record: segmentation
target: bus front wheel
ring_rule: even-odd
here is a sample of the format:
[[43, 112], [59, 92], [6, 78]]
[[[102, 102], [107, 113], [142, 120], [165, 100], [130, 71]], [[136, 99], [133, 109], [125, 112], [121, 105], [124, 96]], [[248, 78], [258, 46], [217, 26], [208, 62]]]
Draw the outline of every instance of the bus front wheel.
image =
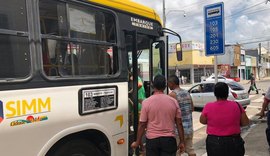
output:
[[51, 154], [45, 155], [48, 156], [87, 156], [91, 155], [96, 156], [102, 156], [100, 149], [99, 149], [91, 142], [85, 139], [76, 139], [74, 140], [70, 140], [66, 142], [62, 142], [63, 144], [58, 146]]

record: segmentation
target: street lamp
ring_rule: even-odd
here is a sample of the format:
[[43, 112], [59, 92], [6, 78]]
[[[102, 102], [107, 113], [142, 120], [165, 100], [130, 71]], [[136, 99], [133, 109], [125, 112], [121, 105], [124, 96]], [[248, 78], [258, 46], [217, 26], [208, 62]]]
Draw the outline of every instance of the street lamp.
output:
[[183, 17], [186, 17], [186, 12], [183, 10], [169, 10], [165, 15], [163, 18], [165, 19], [163, 19], [164, 27], [166, 27], [166, 17], [167, 17], [169, 13], [174, 12], [183, 12]]
[[183, 12], [183, 16], [186, 17], [186, 12], [183, 10], [170, 10], [166, 13], [166, 17], [169, 13], [174, 12]]
[[180, 10], [174, 9], [176, 10], [169, 10], [166, 14], [165, 0], [163, 0], [163, 25], [165, 29], [166, 25], [166, 18], [169, 13], [174, 12], [183, 12], [183, 16], [186, 17], [186, 12], [184, 10]]

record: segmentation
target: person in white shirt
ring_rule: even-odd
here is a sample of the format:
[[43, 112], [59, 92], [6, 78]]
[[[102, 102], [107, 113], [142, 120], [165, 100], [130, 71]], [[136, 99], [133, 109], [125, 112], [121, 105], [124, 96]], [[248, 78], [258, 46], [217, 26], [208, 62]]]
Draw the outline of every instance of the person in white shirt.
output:
[[[256, 115], [260, 116], [260, 118], [264, 117], [265, 115], [265, 109], [266, 111], [270, 102], [270, 87], [269, 87], [267, 92], [265, 93], [264, 100], [262, 104], [262, 108], [261, 111]], [[268, 108], [267, 117], [267, 122], [266, 135], [268, 144], [269, 146], [269, 150], [270, 148], [270, 112]]]

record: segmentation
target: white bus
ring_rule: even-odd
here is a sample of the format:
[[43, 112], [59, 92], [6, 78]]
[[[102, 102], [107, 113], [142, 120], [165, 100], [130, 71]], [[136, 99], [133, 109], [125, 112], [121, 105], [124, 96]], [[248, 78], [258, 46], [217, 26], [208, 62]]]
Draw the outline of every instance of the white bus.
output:
[[[151, 9], [130, 1], [116, 0], [0, 0], [0, 130], [0, 155], [5, 156], [92, 156], [129, 156], [129, 139], [137, 132], [129, 129], [131, 127], [136, 130], [138, 122], [137, 93], [137, 79], [134, 79], [133, 84], [129, 84], [128, 74], [132, 68], [134, 78], [138, 76], [138, 68], [140, 56], [148, 68], [142, 71], [147, 97], [151, 92], [150, 82], [156, 73], [166, 74], [167, 56], [164, 43], [160, 37], [164, 36], [159, 16]], [[134, 125], [129, 125], [129, 98], [134, 104]], [[132, 94], [128, 95], [129, 85], [133, 90]]]

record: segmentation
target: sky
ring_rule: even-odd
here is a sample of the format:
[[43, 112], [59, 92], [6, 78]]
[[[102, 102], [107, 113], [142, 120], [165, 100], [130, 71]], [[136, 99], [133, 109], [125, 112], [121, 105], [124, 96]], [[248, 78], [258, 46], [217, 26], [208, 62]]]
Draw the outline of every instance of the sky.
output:
[[[264, 47], [268, 49], [268, 41], [270, 41], [270, 0], [224, 0], [225, 34], [225, 44], [233, 44], [240, 43], [244, 49], [254, 48], [258, 48], [258, 44], [261, 43]], [[203, 10], [204, 6], [215, 3], [222, 2], [215, 0], [165, 0], [166, 16], [166, 27], [175, 31], [181, 35], [183, 41], [195, 41], [204, 42], [204, 21]], [[163, 0], [131, 0], [152, 8], [157, 12], [162, 20], [163, 10]], [[184, 11], [187, 14], [184, 18]], [[178, 11], [169, 11], [171, 10], [180, 10]]]

